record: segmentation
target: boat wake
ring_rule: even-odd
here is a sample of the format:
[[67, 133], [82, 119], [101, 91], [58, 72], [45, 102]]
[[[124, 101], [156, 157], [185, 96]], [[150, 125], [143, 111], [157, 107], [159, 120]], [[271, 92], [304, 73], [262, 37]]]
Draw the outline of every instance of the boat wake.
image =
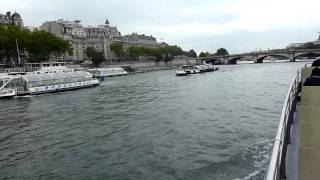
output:
[[264, 176], [266, 172], [271, 155], [272, 150], [273, 146], [273, 140], [269, 140], [267, 141], [261, 142], [248, 147], [245, 149], [241, 150], [240, 155], [241, 153], [241, 158], [243, 162], [250, 166], [253, 166], [255, 170], [251, 173], [248, 175], [242, 178], [237, 178], [233, 180], [260, 180], [264, 179]]
[[183, 179], [200, 179], [205, 180], [209, 179], [230, 180], [230, 179], [235, 180], [263, 180], [267, 169], [272, 150], [273, 144], [272, 139], [267, 141], [259, 142], [243, 149], [241, 149], [236, 153], [231, 156], [228, 160], [220, 162], [212, 163], [200, 168], [189, 171]]

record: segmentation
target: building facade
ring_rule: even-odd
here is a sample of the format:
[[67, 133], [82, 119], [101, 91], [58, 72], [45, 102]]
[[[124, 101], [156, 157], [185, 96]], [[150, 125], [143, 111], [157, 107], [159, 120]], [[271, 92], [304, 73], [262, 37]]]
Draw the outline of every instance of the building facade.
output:
[[110, 50], [110, 44], [114, 41], [121, 41], [121, 35], [119, 31], [118, 31], [116, 27], [110, 27], [108, 20], [104, 25], [100, 25], [96, 27], [92, 27], [90, 26], [86, 27], [82, 26], [81, 22], [80, 20], [70, 21], [66, 21], [62, 19], [55, 21], [49, 21], [42, 24], [41, 28], [46, 31], [52, 33], [69, 41], [73, 50], [73, 52], [71, 56], [67, 54], [60, 58], [64, 59], [68, 59], [81, 62], [88, 59], [85, 54], [86, 47], [92, 47], [104, 53], [104, 55], [107, 60], [111, 60], [115, 58], [114, 54]]
[[21, 27], [23, 27], [23, 21], [21, 17], [21, 15], [16, 12], [12, 14], [10, 13], [12, 12], [8, 12], [5, 14], [0, 14], [0, 24], [11, 24]]
[[[293, 43], [289, 45], [288, 44], [287, 48], [297, 48], [302, 46], [306, 44], [307, 43]], [[320, 43], [320, 33], [319, 31], [319, 35], [318, 39], [312, 42], [314, 45], [319, 45]]]
[[150, 48], [155, 48], [159, 46], [159, 44], [156, 39], [151, 35], [152, 36], [147, 36], [144, 34], [140, 35], [137, 33], [131, 33], [133, 34], [123, 36], [122, 38], [122, 42], [125, 50], [129, 48], [131, 46], [145, 47]]
[[115, 26], [110, 26], [109, 22], [107, 19], [104, 25], [95, 26], [95, 27], [90, 26], [86, 27], [82, 26], [81, 22], [80, 20], [70, 21], [66, 21], [62, 19], [55, 21], [48, 21], [42, 24], [41, 28], [46, 31], [52, 33], [69, 41], [73, 49], [73, 53], [72, 56], [66, 55], [58, 58], [64, 59], [68, 59], [76, 61], [82, 62], [88, 59], [86, 56], [85, 51], [87, 47], [92, 47], [103, 53], [107, 62], [117, 61], [118, 59], [115, 55], [110, 49], [110, 45], [115, 42], [119, 42], [123, 44], [125, 51], [131, 46], [140, 46], [153, 48], [158, 46], [156, 38], [142, 34], [133, 33], [129, 35], [122, 36], [121, 34]]

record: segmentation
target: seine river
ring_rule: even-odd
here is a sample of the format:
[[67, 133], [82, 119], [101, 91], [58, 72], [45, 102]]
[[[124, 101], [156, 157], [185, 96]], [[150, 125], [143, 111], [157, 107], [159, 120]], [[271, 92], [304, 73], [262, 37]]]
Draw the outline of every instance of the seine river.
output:
[[110, 78], [100, 87], [45, 95], [21, 97], [8, 100], [0, 100], [0, 179], [61, 179], [160, 180], [204, 180], [263, 179], [272, 149], [272, 140], [275, 136], [282, 107], [289, 85], [296, 72], [304, 63], [300, 62], [290, 63], [279, 63], [249, 64], [220, 66], [220, 71], [176, 78], [174, 70], [161, 71]]

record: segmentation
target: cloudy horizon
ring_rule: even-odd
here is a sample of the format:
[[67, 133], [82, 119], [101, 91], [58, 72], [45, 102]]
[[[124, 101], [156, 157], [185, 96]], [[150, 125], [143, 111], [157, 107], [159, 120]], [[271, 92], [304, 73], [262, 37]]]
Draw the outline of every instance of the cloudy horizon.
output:
[[170, 44], [180, 46], [185, 50], [195, 49], [198, 53], [202, 51], [214, 52], [218, 48], [223, 47], [229, 50], [230, 53], [237, 53], [280, 48], [284, 48], [291, 43], [312, 41], [316, 40], [318, 36], [317, 32], [320, 31], [320, 20], [317, 16], [317, 11], [320, 4], [317, 0], [229, 0], [224, 1], [212, 0], [204, 0], [200, 2], [195, 0], [178, 0], [174, 1], [164, 0], [160, 1], [152, 0], [142, 0], [138, 1], [130, 0], [107, 1], [99, 0], [86, 1], [82, 0], [49, 0], [45, 1], [37, 0], [1, 0], [0, 14], [3, 14], [8, 11], [16, 11], [21, 14], [26, 26], [40, 26], [43, 22], [60, 19], [73, 20], [80, 19], [84, 26], [90, 25], [95, 26], [104, 23], [107, 17], [112, 26], [117, 26], [119, 31], [123, 34], [128, 34], [136, 32], [140, 34], [153, 35], [159, 41], [164, 41]]

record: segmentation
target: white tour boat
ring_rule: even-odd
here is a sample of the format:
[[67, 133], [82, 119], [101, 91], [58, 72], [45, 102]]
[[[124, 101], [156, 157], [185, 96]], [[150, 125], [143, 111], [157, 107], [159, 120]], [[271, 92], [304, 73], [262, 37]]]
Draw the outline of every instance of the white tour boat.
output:
[[109, 77], [118, 76], [128, 75], [128, 72], [126, 71], [122, 68], [97, 68], [95, 69], [90, 69], [87, 71], [94, 75], [94, 77], [99, 78], [102, 80], [104, 80], [105, 77]]
[[81, 71], [75, 71], [74, 69], [70, 69], [64, 66], [59, 66], [57, 67], [52, 67], [42, 68], [41, 70], [19, 75], [20, 74], [13, 75], [9, 75], [3, 76], [6, 81], [1, 88], [4, 90], [7, 89], [13, 89], [16, 95], [39, 94], [43, 93], [56, 92], [82, 88], [95, 86], [99, 85], [99, 81], [95, 78], [89, 72]]
[[199, 73], [210, 72], [218, 70], [218, 68], [215, 68], [214, 65], [210, 64], [201, 64], [203, 65], [198, 65], [194, 66], [190, 65], [185, 65], [181, 66], [177, 71], [176, 69], [176, 75], [179, 76], [184, 76], [190, 74], [195, 74]]

